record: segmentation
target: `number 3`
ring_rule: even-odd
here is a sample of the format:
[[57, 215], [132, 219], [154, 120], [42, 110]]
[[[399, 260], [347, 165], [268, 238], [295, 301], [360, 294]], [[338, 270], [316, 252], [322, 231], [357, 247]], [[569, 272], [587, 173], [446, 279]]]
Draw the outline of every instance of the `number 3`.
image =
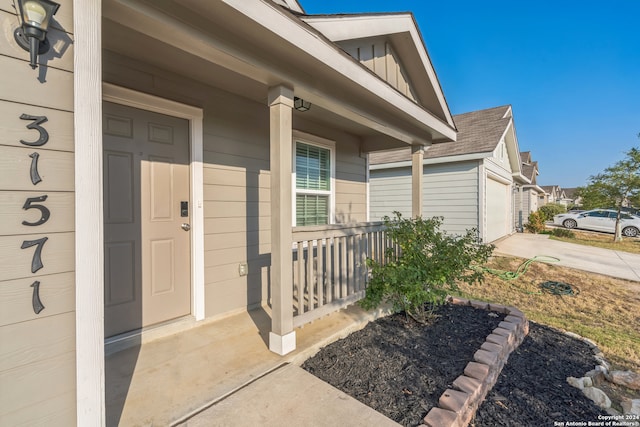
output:
[[33, 116], [25, 114], [20, 115], [20, 119], [25, 120], [33, 120], [34, 122], [25, 126], [29, 129], [33, 129], [39, 131], [39, 136], [38, 140], [31, 142], [20, 140], [21, 143], [28, 146], [41, 146], [47, 143], [49, 138], [48, 132], [40, 125], [48, 120], [46, 116]]

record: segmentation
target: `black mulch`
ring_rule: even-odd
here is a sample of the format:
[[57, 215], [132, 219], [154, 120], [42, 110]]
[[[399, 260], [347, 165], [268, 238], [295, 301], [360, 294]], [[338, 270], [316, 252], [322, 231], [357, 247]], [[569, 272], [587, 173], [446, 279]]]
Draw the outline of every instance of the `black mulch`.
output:
[[[407, 320], [403, 314], [397, 314], [372, 322], [363, 329], [325, 347], [317, 354], [305, 362], [302, 367], [316, 376], [404, 426], [418, 426], [431, 408], [436, 406], [440, 396], [464, 370], [466, 365], [504, 315], [464, 306], [445, 305], [436, 309], [437, 318], [426, 326]], [[479, 409], [473, 426], [532, 426], [553, 425], [553, 420], [561, 421], [596, 420], [600, 411], [576, 389], [568, 385], [565, 380], [567, 376], [581, 376], [597, 364], [587, 344], [530, 321], [530, 334], [516, 352], [511, 355], [496, 386]]]

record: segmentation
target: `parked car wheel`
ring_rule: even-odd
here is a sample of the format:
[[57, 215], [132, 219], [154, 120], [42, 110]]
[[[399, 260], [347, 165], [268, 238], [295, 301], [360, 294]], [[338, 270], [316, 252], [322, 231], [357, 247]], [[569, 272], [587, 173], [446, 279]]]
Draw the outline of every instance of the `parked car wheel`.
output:
[[568, 219], [563, 222], [563, 226], [568, 229], [572, 229], [577, 227], [577, 223], [575, 220], [571, 219]]
[[622, 230], [622, 234], [627, 237], [636, 237], [640, 234], [640, 230], [634, 227], [630, 226], [631, 227], [626, 227]]

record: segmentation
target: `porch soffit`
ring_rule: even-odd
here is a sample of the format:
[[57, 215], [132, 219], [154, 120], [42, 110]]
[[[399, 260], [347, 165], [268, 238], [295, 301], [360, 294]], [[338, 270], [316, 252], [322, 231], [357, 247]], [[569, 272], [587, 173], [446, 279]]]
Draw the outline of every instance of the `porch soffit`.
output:
[[[282, 84], [294, 86], [295, 95], [308, 99], [318, 109], [337, 114], [354, 123], [361, 133], [369, 132], [369, 136], [382, 135], [410, 144], [455, 139], [455, 132], [451, 127], [395, 91], [382, 81], [370, 87], [372, 76], [351, 58], [333, 45], [330, 61], [338, 63], [343, 69], [336, 69], [336, 64], [327, 63], [322, 56], [316, 54], [315, 44], [328, 44], [321, 35], [310, 32], [305, 25], [295, 24], [297, 19], [276, 5], [269, 5], [264, 2], [252, 3], [252, 10], [260, 6], [277, 15], [276, 19], [284, 19], [290, 27], [287, 34], [279, 34], [259, 23], [224, 2], [201, 2], [197, 0], [180, 0], [194, 9], [188, 9], [171, 1], [162, 2], [163, 10], [136, 0], [105, 0], [103, 15], [105, 19], [104, 48], [181, 74], [196, 80], [210, 83], [221, 76], [226, 79], [223, 88], [265, 104], [268, 87]], [[294, 44], [291, 40], [298, 40], [302, 31], [304, 41]]]
[[452, 117], [436, 73], [419, 30], [413, 17], [410, 13], [373, 13], [348, 15], [347, 14], [306, 16], [300, 18], [318, 30], [332, 41], [337, 43], [361, 39], [375, 38], [388, 40], [400, 57], [400, 61], [404, 66], [422, 105], [434, 114], [454, 127]]

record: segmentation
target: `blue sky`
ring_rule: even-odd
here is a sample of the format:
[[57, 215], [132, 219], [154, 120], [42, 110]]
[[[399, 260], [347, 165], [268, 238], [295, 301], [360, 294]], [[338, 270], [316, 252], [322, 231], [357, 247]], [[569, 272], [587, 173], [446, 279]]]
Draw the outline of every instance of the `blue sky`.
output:
[[472, 0], [446, 1], [406, 0], [385, 1], [375, 0], [300, 0], [307, 14], [410, 11], [414, 14], [452, 113], [457, 114], [507, 104], [512, 104], [520, 150], [532, 152], [533, 159], [539, 162], [540, 174], [537, 181], [541, 185], [559, 185], [566, 188], [585, 185], [591, 175], [597, 174], [621, 159], [630, 148], [640, 145], [640, 0], [542, 0], [534, 1]]

